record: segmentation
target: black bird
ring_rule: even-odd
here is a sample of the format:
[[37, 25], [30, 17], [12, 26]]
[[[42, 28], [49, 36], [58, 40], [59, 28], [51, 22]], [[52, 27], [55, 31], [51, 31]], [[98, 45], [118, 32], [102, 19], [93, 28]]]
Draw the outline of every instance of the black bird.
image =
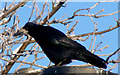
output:
[[72, 62], [71, 60], [74, 59], [89, 63], [100, 68], [106, 68], [107, 66], [106, 67], [107, 62], [103, 59], [94, 54], [93, 54], [86, 49], [85, 47], [73, 40], [67, 37], [65, 34], [58, 30], [52, 27], [48, 26], [37, 25], [37, 24], [31, 22], [27, 22], [29, 23], [26, 23], [24, 27], [22, 29], [26, 31], [29, 35], [33, 37], [39, 45], [40, 45], [44, 52], [50, 60], [54, 63], [55, 63], [55, 66], [60, 66], [66, 64], [68, 64]]

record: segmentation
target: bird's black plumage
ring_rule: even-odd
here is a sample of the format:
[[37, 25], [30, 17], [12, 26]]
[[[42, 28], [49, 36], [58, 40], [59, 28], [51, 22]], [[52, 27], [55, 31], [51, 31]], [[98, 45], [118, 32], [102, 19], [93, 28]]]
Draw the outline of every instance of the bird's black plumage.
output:
[[27, 30], [29, 35], [33, 37], [39, 45], [40, 45], [44, 52], [51, 61], [57, 65], [61, 62], [63, 62], [59, 65], [62, 65], [70, 63], [72, 59], [74, 59], [89, 63], [100, 68], [104, 68], [108, 67], [106, 65], [106, 61], [103, 59], [94, 54], [93, 54], [87, 50], [86, 49], [85, 47], [75, 41], [72, 40], [65, 35], [65, 34], [58, 30], [49, 26], [44, 26], [38, 25], [34, 23], [30, 22], [26, 23], [24, 27], [22, 28], [26, 30]]

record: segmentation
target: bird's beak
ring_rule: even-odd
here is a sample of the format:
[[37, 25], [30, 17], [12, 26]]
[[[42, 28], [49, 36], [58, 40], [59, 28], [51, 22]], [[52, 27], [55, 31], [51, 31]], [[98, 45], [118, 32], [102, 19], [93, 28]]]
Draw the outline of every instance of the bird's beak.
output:
[[14, 35], [14, 36], [18, 36], [27, 35], [28, 33], [28, 31], [24, 29], [23, 28], [23, 27], [19, 29]]

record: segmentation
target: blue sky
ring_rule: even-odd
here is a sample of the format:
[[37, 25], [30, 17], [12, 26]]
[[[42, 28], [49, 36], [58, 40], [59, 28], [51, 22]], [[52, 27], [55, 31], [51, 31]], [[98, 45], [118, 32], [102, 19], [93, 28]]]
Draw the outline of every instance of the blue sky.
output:
[[[99, 35], [98, 34], [96, 40], [95, 44], [95, 48], [98, 43], [103, 42], [98, 49], [99, 49], [107, 45], [111, 46], [109, 47], [108, 48], [103, 50], [103, 52], [97, 52], [94, 54], [105, 54], [112, 53], [116, 50], [118, 49], [118, 29], [116, 29], [114, 30], [103, 34], [104, 38]], [[49, 20], [53, 20], [54, 18], [59, 19], [64, 15], [66, 15], [67, 16], [62, 19], [64, 19], [68, 16], [70, 16], [71, 17], [74, 12], [75, 11], [79, 9], [89, 8], [90, 7], [97, 3], [95, 2], [69, 2], [65, 8], [63, 7]], [[94, 25], [90, 18], [91, 17], [78, 16], [80, 17], [76, 17], [72, 20], [73, 22], [74, 23], [70, 23], [70, 27], [74, 25], [77, 19], [79, 21], [76, 27], [74, 33], [75, 31], [75, 35], [78, 35], [90, 32], [93, 32], [94, 30]], [[102, 31], [110, 28], [109, 27], [109, 26], [114, 27], [116, 24], [115, 20], [114, 19], [114, 18], [118, 19], [118, 14], [114, 14], [116, 15], [106, 16], [107, 17], [93, 18], [93, 19], [97, 24], [98, 22], [97, 28], [98, 26], [98, 31]], [[118, 2], [110, 2], [108, 3], [102, 3], [97, 6], [91, 10], [90, 11], [91, 14], [94, 14], [102, 9], [104, 9], [105, 10], [97, 15], [99, 15], [111, 13], [118, 11]], [[21, 27], [27, 22], [29, 17], [31, 14], [31, 8], [25, 7], [21, 7], [23, 8], [20, 8], [18, 12], [16, 14], [20, 15], [19, 16], [20, 21], [19, 26], [20, 27]], [[66, 33], [67, 29], [66, 30], [66, 26], [59, 24], [52, 24], [54, 25], [50, 25], [53, 27], [62, 31], [62, 32]], [[79, 42], [80, 43], [86, 47], [88, 50], [89, 48], [92, 36], [90, 36], [88, 40]], [[36, 62], [36, 64], [44, 65], [44, 66], [48, 65], [48, 63], [49, 59], [47, 58]], [[75, 61], [68, 65], [77, 65], [84, 64], [84, 63], [79, 61]], [[14, 68], [16, 68], [18, 67], [18, 63], [14, 65], [10, 71], [11, 72], [9, 73], [14, 72]], [[116, 60], [118, 56], [117, 53], [115, 56], [111, 57], [110, 61], [111, 60], [115, 60], [114, 59]], [[87, 11], [83, 10], [84, 11], [77, 12], [80, 14], [88, 14]], [[118, 71], [117, 66], [116, 68], [112, 70], [112, 71], [117, 73]], [[38, 3], [40, 8], [41, 10], [42, 8], [42, 4], [44, 4], [40, 2]], [[33, 56], [32, 56], [25, 61], [31, 61], [31, 58], [35, 59], [34, 58]], [[28, 66], [30, 65], [25, 65], [20, 68], [23, 68], [30, 67]], [[25, 5], [31, 6], [31, 3], [29, 2]], [[44, 56], [43, 54], [39, 54], [39, 57]], [[32, 21], [36, 18], [34, 17], [33, 16], [31, 21]], [[4, 3], [2, 3], [2, 8], [4, 7]], [[14, 21], [11, 21], [8, 25], [12, 23]], [[22, 56], [19, 60], [23, 60]], [[40, 69], [37, 67], [32, 67], [38, 69]], [[105, 59], [107, 58], [105, 57], [101, 57]], [[51, 6], [51, 3], [48, 5]], [[85, 38], [87, 37], [83, 37], [81, 38]], [[113, 65], [112, 63], [111, 65]]]

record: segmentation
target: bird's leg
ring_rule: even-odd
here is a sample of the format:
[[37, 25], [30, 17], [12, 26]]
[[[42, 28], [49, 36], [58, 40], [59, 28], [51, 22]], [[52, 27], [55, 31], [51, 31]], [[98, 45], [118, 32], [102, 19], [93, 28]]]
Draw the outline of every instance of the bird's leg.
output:
[[58, 67], [63, 63], [61, 62], [63, 62], [67, 60], [68, 59], [64, 59], [64, 60], [60, 62], [55, 66]]
[[56, 65], [51, 65], [53, 66], [48, 66], [48, 68], [52, 68]]
[[60, 62], [55, 66], [58, 67], [62, 64], [62, 61]]

